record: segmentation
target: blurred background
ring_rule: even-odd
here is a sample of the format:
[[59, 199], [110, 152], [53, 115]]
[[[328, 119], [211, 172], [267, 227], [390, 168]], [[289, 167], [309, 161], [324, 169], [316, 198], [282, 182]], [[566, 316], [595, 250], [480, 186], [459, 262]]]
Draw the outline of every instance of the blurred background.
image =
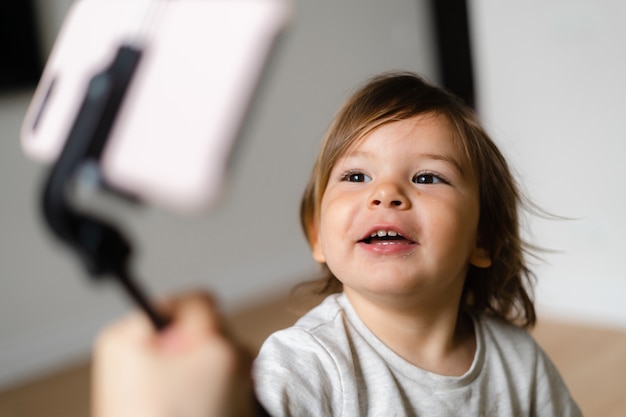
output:
[[[378, 72], [397, 69], [420, 72], [434, 82], [454, 89], [475, 105], [485, 125], [514, 167], [524, 191], [544, 210], [572, 220], [546, 220], [529, 214], [525, 231], [536, 244], [555, 250], [536, 263], [538, 282], [536, 295], [540, 316], [626, 331], [626, 273], [623, 268], [626, 230], [626, 176], [622, 160], [626, 152], [626, 125], [622, 122], [626, 109], [625, 3], [619, 0], [481, 0], [457, 1], [395, 0], [294, 0], [295, 16], [276, 48], [244, 130], [226, 191], [219, 205], [203, 216], [183, 217], [150, 207], [124, 207], [117, 211], [138, 248], [133, 269], [153, 295], [199, 287], [212, 289], [220, 298], [225, 311], [233, 311], [253, 302], [285, 294], [297, 283], [310, 278], [317, 272], [299, 227], [298, 204], [324, 132], [338, 106], [356, 85]], [[18, 131], [41, 70], [71, 1], [67, 0], [22, 0], [0, 6], [3, 53], [0, 65], [0, 390], [88, 357], [93, 337], [103, 325], [127, 312], [130, 305], [112, 282], [90, 282], [73, 255], [52, 240], [39, 217], [38, 198], [47, 168], [22, 156]]]

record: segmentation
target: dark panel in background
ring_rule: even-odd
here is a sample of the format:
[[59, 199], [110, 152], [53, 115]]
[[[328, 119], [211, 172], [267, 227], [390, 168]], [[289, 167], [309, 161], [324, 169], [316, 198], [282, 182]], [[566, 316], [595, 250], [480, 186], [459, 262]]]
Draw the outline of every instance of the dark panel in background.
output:
[[9, 0], [0, 2], [0, 92], [18, 88], [35, 86], [43, 68], [39, 38], [36, 26], [33, 0]]
[[467, 0], [431, 0], [436, 32], [439, 65], [443, 86], [463, 99], [468, 104], [474, 107], [475, 103], [474, 77], [473, 72]]
[[[0, 91], [16, 88], [35, 86], [43, 68], [39, 39], [32, 0], [0, 1]], [[438, 47], [438, 58], [443, 86], [457, 95], [474, 107], [475, 98], [467, 0], [431, 0], [434, 17]]]

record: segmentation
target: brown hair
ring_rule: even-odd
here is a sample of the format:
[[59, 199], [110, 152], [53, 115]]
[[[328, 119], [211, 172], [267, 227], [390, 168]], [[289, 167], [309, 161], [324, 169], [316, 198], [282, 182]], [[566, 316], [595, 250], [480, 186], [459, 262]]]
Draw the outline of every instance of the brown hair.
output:
[[[327, 133], [302, 199], [300, 212], [302, 225], [307, 239], [311, 242], [311, 231], [316, 223], [322, 198], [326, 188], [331, 170], [338, 158], [368, 133], [384, 124], [425, 114], [442, 115], [450, 124], [455, 132], [455, 138], [478, 181], [480, 197], [479, 237], [481, 246], [488, 250], [493, 264], [488, 268], [469, 267], [461, 301], [462, 307], [499, 317], [522, 327], [533, 326], [537, 320], [530, 292], [534, 277], [523, 258], [529, 247], [520, 237], [519, 209], [521, 202], [521, 196], [516, 183], [504, 158], [494, 143], [480, 125], [473, 111], [454, 95], [430, 84], [415, 74], [403, 72], [382, 74], [373, 78], [354, 93], [340, 109]], [[320, 296], [342, 291], [342, 285], [324, 263], [324, 278], [297, 286], [296, 291], [306, 290]]]

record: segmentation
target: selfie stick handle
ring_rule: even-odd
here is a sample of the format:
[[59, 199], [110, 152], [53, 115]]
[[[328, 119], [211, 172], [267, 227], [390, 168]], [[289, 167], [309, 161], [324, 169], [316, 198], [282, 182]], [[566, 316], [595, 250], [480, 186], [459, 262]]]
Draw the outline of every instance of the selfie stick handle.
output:
[[79, 174], [80, 169], [86, 162], [97, 162], [103, 149], [125, 94], [141, 58], [141, 51], [130, 46], [120, 46], [110, 66], [91, 79], [83, 102], [59, 157], [51, 169], [43, 191], [42, 206], [43, 216], [47, 224], [56, 237], [78, 253], [92, 277], [112, 276], [116, 278], [131, 298], [148, 316], [157, 330], [163, 329], [169, 322], [155, 310], [144, 293], [131, 278], [128, 271], [128, 262], [132, 251], [131, 246], [126, 238], [115, 226], [90, 214], [80, 212], [70, 205], [67, 200], [68, 189]]

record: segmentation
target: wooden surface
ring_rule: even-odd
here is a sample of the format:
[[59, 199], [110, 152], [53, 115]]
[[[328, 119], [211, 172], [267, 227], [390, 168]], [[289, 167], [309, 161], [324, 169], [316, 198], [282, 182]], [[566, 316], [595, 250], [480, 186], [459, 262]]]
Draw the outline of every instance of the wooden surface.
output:
[[533, 332], [535, 338], [548, 354], [558, 368], [573, 396], [586, 417], [626, 417], [626, 332], [562, 323], [540, 322]]
[[[532, 333], [555, 363], [586, 417], [626, 417], [626, 332], [545, 321], [540, 323]], [[89, 412], [89, 363], [82, 363], [58, 373], [0, 393], [0, 417], [87, 417]], [[229, 322], [236, 336], [252, 350], [256, 350], [267, 335], [274, 330], [288, 326], [296, 320], [297, 315], [290, 310], [286, 301], [281, 298], [229, 316]]]

